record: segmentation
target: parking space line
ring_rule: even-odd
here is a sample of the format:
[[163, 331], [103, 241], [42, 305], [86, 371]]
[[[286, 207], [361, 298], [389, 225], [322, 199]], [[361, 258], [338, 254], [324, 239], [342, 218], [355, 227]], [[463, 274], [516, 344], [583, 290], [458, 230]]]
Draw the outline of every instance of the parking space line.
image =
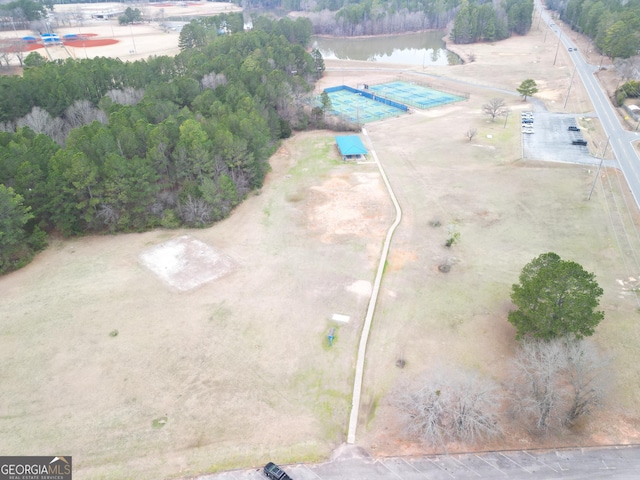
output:
[[508, 474], [499, 468], [495, 465], [492, 464], [486, 460], [482, 457], [476, 454], [475, 457], [483, 461], [498, 471], [506, 476], [508, 476]]
[[317, 478], [320, 480], [322, 480], [322, 478], [312, 470], [305, 464], [303, 464], [304, 468], [312, 474]]
[[382, 466], [396, 477], [402, 480], [402, 477], [400, 476], [394, 471], [385, 464], [383, 460], [378, 461], [377, 459], [374, 463], [374, 464], [377, 463], [381, 464]]
[[532, 472], [528, 470], [513, 459], [505, 455], [501, 452], [498, 452], [499, 455], [510, 461], [516, 465], [520, 468], [528, 473], [532, 473]]
[[455, 476], [450, 472], [446, 469], [439, 465], [435, 462], [429, 458], [427, 458], [427, 460], [435, 465], [435, 466], [449, 475], [453, 478], [455, 478]]
[[535, 457], [525, 450], [521, 451], [533, 459], [534, 461], [543, 465], [554, 471], [556, 473], [558, 473], [559, 472], [552, 467], [536, 457]]
[[475, 474], [479, 477], [481, 477], [481, 475], [477, 472], [461, 461], [455, 458], [456, 457], [451, 457], [451, 460], [458, 463], [460, 466], [466, 469]]
[[614, 470], [617, 468], [615, 467], [611, 467], [607, 466], [607, 465], [604, 460], [601, 460], [601, 461], [604, 466], [604, 468], [600, 468], [600, 470]]
[[428, 479], [427, 473], [420, 470], [413, 465], [408, 462], [403, 458], [400, 459], [411, 468], [420, 474], [423, 475]]

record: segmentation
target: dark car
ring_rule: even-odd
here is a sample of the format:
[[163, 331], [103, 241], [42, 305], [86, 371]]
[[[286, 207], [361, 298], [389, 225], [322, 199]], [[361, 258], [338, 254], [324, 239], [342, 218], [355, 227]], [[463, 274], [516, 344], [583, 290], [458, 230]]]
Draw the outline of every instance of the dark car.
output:
[[577, 145], [586, 146], [588, 142], [585, 140], [580, 139], [576, 140], [573, 140], [572, 143], [573, 145]]
[[272, 462], [268, 462], [263, 469], [263, 474], [272, 480], [292, 480], [281, 468]]
[[576, 126], [569, 126], [568, 129], [569, 131], [580, 132], [580, 128]]
[[533, 119], [523, 118], [522, 121], [523, 124], [533, 124], [534, 122], [534, 120]]

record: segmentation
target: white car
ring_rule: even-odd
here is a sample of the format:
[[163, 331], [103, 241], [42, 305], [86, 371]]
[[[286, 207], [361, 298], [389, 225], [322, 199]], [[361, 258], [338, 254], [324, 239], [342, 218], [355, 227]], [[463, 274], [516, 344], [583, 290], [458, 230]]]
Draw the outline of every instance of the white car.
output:
[[533, 134], [535, 133], [533, 127], [523, 127], [522, 129], [522, 133], [529, 134]]

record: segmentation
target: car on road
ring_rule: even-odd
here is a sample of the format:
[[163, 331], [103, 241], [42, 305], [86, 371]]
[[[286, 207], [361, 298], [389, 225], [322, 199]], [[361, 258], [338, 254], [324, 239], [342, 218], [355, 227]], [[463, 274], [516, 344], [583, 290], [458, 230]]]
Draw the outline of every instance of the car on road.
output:
[[570, 131], [579, 132], [581, 131], [579, 127], [575, 126], [571, 125], [573, 126], [569, 126], [568, 129]]
[[272, 480], [292, 480], [287, 473], [283, 471], [280, 467], [272, 462], [268, 462], [263, 469], [263, 472], [265, 476]]
[[572, 141], [572, 145], [576, 145], [585, 146], [589, 143], [587, 141], [582, 139], [577, 139], [579, 140], [574, 140]]
[[572, 48], [568, 48], [568, 51], [571, 52], [575, 49]]

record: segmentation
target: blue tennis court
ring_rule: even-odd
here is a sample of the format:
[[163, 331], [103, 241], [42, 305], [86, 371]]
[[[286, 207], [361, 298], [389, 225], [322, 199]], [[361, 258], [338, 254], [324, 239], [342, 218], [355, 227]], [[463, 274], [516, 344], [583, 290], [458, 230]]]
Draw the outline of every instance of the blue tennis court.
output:
[[369, 85], [368, 90], [385, 98], [421, 109], [426, 109], [468, 99], [465, 96], [442, 92], [437, 90], [420, 85], [401, 81], [395, 81], [393, 82], [376, 85]]
[[357, 124], [361, 124], [398, 116], [407, 112], [406, 106], [397, 104], [396, 102], [390, 102], [379, 99], [374, 100], [375, 96], [370, 93], [351, 88], [352, 87], [340, 86], [342, 87], [330, 88], [325, 90], [330, 98], [332, 107], [332, 113], [344, 118], [346, 120]]

